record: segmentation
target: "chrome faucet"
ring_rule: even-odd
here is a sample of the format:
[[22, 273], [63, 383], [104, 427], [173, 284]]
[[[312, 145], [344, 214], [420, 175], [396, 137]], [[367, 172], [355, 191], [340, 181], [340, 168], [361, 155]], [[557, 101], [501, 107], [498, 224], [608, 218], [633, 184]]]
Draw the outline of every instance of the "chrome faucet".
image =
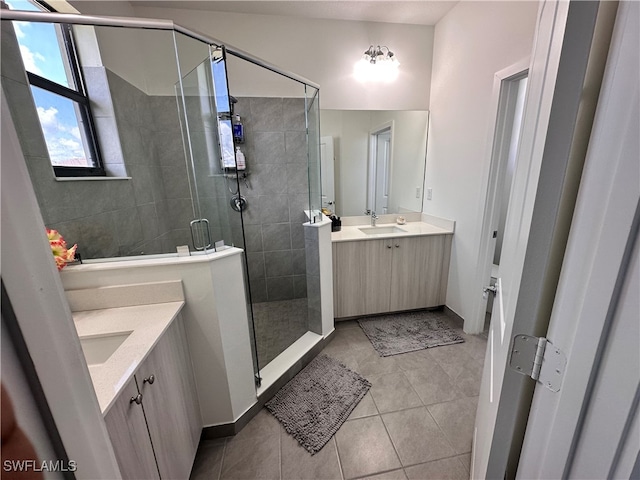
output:
[[372, 211], [370, 212], [371, 222], [371, 226], [374, 227], [376, 226], [376, 221], [378, 218], [378, 217], [374, 211]]

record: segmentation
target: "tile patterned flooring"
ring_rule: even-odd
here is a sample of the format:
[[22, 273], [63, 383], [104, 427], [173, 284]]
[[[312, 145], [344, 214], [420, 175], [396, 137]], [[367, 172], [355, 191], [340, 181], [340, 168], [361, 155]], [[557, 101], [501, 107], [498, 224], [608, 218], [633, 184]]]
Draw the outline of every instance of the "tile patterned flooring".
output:
[[320, 452], [313, 457], [297, 443], [265, 408], [235, 437], [205, 441], [200, 445], [192, 473], [192, 479], [348, 480], [353, 479], [402, 480], [421, 479], [468, 479], [472, 436], [487, 338], [463, 334], [466, 343], [440, 347], [388, 357], [379, 357], [355, 321], [338, 322], [334, 339], [322, 350], [364, 376], [373, 384], [371, 389], [337, 433]]
[[265, 366], [308, 331], [308, 301], [306, 297], [297, 299], [278, 301], [255, 303], [253, 305], [254, 325], [256, 336], [257, 350], [259, 362], [261, 368]]

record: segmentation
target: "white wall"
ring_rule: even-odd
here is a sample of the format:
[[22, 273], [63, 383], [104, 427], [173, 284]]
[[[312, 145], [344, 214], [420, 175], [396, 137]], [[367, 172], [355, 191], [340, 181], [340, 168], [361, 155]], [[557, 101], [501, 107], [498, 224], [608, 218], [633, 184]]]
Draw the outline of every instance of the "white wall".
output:
[[423, 211], [428, 214], [456, 220], [456, 231], [454, 235], [446, 305], [465, 319], [471, 312], [473, 296], [481, 293], [471, 291], [478, 255], [483, 212], [487, 187], [490, 159], [487, 155], [488, 130], [496, 120], [490, 109], [494, 73], [530, 55], [532, 47], [538, 8], [537, 2], [460, 2], [436, 25], [434, 42], [433, 73], [431, 84], [430, 126], [425, 187], [433, 189], [433, 199], [423, 201]]
[[[427, 110], [429, 105], [429, 86], [434, 28], [425, 26], [298, 18], [279, 16], [146, 7], [135, 7], [136, 17], [171, 19], [181, 25], [198, 31], [248, 52], [286, 70], [303, 76], [321, 86], [320, 108], [343, 109], [410, 110]], [[392, 84], [371, 86], [358, 83], [352, 76], [353, 66], [370, 44], [386, 45], [395, 53], [401, 64], [399, 78]], [[233, 81], [233, 95], [280, 96], [282, 92], [257, 91], [259, 84], [250, 75]], [[73, 2], [82, 13], [90, 8], [96, 13], [109, 14], [112, 2], [81, 2]]]

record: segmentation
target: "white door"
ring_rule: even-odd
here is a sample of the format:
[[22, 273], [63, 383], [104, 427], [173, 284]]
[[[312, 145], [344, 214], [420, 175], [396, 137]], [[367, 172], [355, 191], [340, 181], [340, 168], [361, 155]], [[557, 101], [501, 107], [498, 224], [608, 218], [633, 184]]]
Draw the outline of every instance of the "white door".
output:
[[519, 478], [578, 478], [583, 479], [640, 478], [640, 418], [638, 404], [640, 397], [640, 267], [638, 230], [640, 226], [640, 87], [640, 2], [621, 2], [618, 13], [604, 79], [558, 289], [547, 337], [569, 357], [562, 386], [558, 394], [536, 385], [518, 472]]
[[321, 174], [321, 180], [322, 192], [321, 197], [322, 207], [335, 212], [335, 197], [334, 174], [334, 150], [333, 137], [329, 136], [325, 136], [320, 139]]
[[372, 209], [379, 214], [388, 214], [390, 171], [391, 143], [391, 131], [386, 131], [376, 135], [375, 182], [375, 203]]
[[567, 2], [545, 1], [540, 4], [536, 37], [529, 72], [529, 82], [517, 163], [505, 227], [497, 294], [494, 303], [475, 426], [471, 473], [473, 478], [501, 478], [513, 476], [522, 439], [522, 419], [526, 420], [531, 393], [525, 377], [508, 369], [509, 348], [514, 334], [537, 334], [545, 332], [559, 273], [558, 259], [562, 258], [575, 195], [571, 187], [579, 181], [579, 150], [585, 147], [588, 136], [588, 104], [597, 100], [583, 86], [588, 85], [594, 70], [587, 67], [598, 4], [594, 2]]

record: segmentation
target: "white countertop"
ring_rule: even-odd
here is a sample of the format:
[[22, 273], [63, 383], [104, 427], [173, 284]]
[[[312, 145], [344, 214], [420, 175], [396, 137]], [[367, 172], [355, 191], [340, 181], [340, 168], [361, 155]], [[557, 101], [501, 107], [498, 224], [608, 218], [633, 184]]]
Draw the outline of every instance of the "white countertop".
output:
[[368, 240], [374, 240], [388, 238], [394, 238], [414, 236], [454, 234], [453, 229], [439, 227], [422, 221], [417, 221], [413, 222], [408, 222], [402, 225], [394, 223], [377, 223], [377, 227], [381, 228], [393, 226], [405, 231], [403, 232], [373, 234], [365, 234], [359, 228], [376, 228], [367, 224], [352, 226], [342, 226], [341, 230], [337, 232], [332, 232], [331, 237], [333, 242]]
[[158, 341], [162, 335], [177, 316], [184, 305], [184, 301], [162, 303], [73, 312], [73, 317], [79, 337], [86, 337], [107, 335], [122, 332], [132, 332], [104, 364], [88, 367], [102, 413], [106, 414], [121, 390]]

